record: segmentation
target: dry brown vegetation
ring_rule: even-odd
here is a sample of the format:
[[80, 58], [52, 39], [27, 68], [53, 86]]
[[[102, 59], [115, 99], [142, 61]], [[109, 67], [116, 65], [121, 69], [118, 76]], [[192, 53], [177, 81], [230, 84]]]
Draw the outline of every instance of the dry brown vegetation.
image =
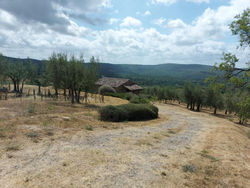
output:
[[105, 97], [105, 103], [94, 103], [95, 99], [90, 97], [90, 103], [71, 105], [68, 101], [36, 98], [35, 102], [32, 96], [21, 100], [13, 98], [6, 101], [0, 101], [0, 187], [212, 187], [250, 187], [250, 129], [233, 123], [221, 115], [217, 117], [208, 112], [199, 113], [186, 110], [184, 106], [167, 104], [157, 104], [160, 111], [160, 118], [155, 120], [140, 122], [132, 122], [110, 123], [99, 121], [97, 110], [102, 105], [111, 104], [116, 105], [128, 102], [117, 98]]

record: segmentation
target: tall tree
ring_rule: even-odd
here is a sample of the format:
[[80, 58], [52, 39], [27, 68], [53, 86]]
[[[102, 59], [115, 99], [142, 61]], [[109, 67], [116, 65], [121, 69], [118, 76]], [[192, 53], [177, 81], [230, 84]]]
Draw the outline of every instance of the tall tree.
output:
[[99, 60], [94, 58], [95, 57], [91, 57], [89, 65], [85, 70], [84, 76], [82, 84], [83, 84], [83, 89], [85, 93], [84, 99], [85, 97], [85, 102], [87, 102], [88, 98], [88, 93], [95, 90], [95, 82], [97, 81], [98, 75], [98, 66]]
[[49, 80], [52, 84], [55, 90], [55, 95], [58, 96], [58, 89], [60, 88], [62, 75], [60, 64], [59, 60], [58, 62], [57, 54], [53, 53], [49, 59], [48, 65], [47, 68]]
[[[222, 92], [226, 93], [225, 97], [225, 101], [226, 113], [228, 109], [230, 111], [235, 111], [239, 118], [239, 121], [241, 124], [246, 122], [245, 117], [247, 117], [247, 114], [250, 114], [250, 111], [248, 107], [250, 104], [247, 96], [250, 96], [250, 86], [249, 82], [250, 74], [250, 60], [247, 61], [244, 68], [238, 68], [236, 64], [240, 60], [234, 54], [228, 53], [223, 53], [222, 61], [219, 66], [215, 65], [215, 70], [221, 71], [221, 76], [217, 76], [213, 78], [209, 78], [210, 80], [213, 79], [220, 83], [224, 85]], [[240, 46], [243, 50], [249, 49], [250, 45], [250, 10], [249, 8], [245, 10], [244, 9], [243, 13], [236, 16], [233, 21], [230, 25], [231, 30], [233, 35], [239, 36], [240, 42], [239, 40]], [[228, 92], [229, 91], [232, 93], [228, 94]], [[216, 97], [220, 95], [216, 95]], [[231, 100], [236, 99], [238, 100]], [[245, 95], [246, 92], [246, 97]]]
[[5, 79], [4, 80], [5, 76], [5, 72], [6, 73], [4, 68], [3, 57], [1, 53], [0, 56], [0, 85], [2, 85]]
[[[13, 83], [15, 92], [20, 92], [20, 94], [23, 90], [24, 83], [28, 80], [30, 80], [34, 78], [35, 76], [35, 69], [34, 65], [32, 65], [31, 61], [25, 62], [24, 62], [20, 60], [16, 62], [10, 62], [8, 61], [4, 62], [4, 67], [6, 75], [6, 76], [10, 78], [10, 79]], [[21, 88], [20, 86], [21, 83]]]

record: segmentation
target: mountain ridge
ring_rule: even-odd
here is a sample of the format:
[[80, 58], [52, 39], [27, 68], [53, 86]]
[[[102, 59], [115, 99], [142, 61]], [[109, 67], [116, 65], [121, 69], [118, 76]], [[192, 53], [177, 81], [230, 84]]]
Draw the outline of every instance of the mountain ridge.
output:
[[[191, 82], [195, 83], [204, 84], [204, 79], [210, 76], [216, 74], [210, 72], [212, 66], [208, 65], [194, 64], [178, 64], [172, 63], [152, 65], [130, 64], [121, 64], [103, 63], [99, 63], [99, 70], [100, 76], [127, 78], [131, 79], [136, 82], [142, 85], [161, 85], [178, 86], [182, 86], [186, 82]], [[48, 60], [42, 60], [23, 58], [16, 58], [4, 56], [4, 59], [9, 61], [16, 62], [20, 61], [25, 62], [29, 60], [41, 67], [43, 62]]]

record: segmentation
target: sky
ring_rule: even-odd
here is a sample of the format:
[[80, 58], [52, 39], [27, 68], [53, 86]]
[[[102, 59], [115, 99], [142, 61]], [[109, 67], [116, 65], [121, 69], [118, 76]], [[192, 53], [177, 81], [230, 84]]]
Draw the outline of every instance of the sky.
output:
[[228, 26], [236, 14], [242, 13], [244, 9], [250, 8], [250, 0], [0, 0], [0, 53], [6, 56], [24, 58], [28, 57], [38, 59], [47, 59], [54, 52], [61, 52], [76, 55], [83, 55], [86, 61], [92, 56], [98, 57], [101, 62], [120, 64], [159, 64], [168, 63], [191, 64], [202, 64], [213, 65], [220, 62], [223, 52], [230, 52], [236, 54], [240, 59], [238, 66], [244, 66], [244, 64], [249, 57], [249, 49], [236, 48], [239, 44], [237, 36], [232, 36], [231, 32]]

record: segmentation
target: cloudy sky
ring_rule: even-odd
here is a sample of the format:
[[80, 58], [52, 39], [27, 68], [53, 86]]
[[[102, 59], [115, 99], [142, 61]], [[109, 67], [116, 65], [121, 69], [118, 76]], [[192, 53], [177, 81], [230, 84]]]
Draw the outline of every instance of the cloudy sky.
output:
[[87, 60], [92, 55], [99, 58], [102, 62], [117, 63], [136, 64], [189, 63], [213, 65], [215, 62], [219, 62], [223, 51], [241, 54], [242, 59], [246, 58], [246, 48], [243, 53], [241, 49], [237, 49], [238, 41], [237, 37], [231, 35], [228, 25], [233, 19], [234, 16], [250, 6], [250, 0], [0, 0], [0, 53], [7, 56], [18, 57], [28, 57], [40, 59], [46, 59], [50, 56], [52, 52], [65, 52], [76, 55], [82, 53]]

